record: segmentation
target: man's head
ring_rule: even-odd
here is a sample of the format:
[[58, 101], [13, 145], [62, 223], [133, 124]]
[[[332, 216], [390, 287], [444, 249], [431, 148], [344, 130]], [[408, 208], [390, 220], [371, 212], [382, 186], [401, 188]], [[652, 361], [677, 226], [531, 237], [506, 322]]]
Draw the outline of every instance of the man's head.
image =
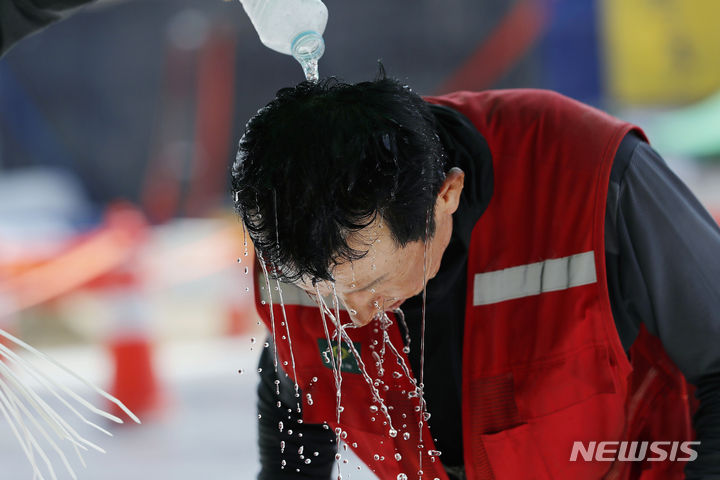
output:
[[[389, 289], [380, 295], [383, 284], [399, 268], [385, 261], [413, 253], [411, 261], [416, 264], [419, 256], [420, 286], [422, 282], [424, 241], [436, 233], [438, 214], [450, 209], [442, 202], [443, 188], [451, 193], [450, 204], [457, 203], [453, 193], [462, 189], [462, 177], [458, 189], [446, 189], [447, 179], [457, 179], [458, 172], [444, 173], [444, 152], [437, 134], [433, 117], [424, 101], [408, 88], [390, 78], [350, 85], [331, 79], [315, 84], [304, 82], [293, 88], [284, 89], [247, 124], [232, 173], [236, 206], [260, 254], [282, 280], [298, 283], [309, 289], [317, 282], [335, 281], [339, 294], [351, 308], [352, 289], [357, 288], [370, 294], [369, 305], [389, 302], [393, 298]], [[394, 288], [396, 294], [409, 296], [410, 289]], [[410, 279], [404, 277], [396, 282], [408, 284]], [[373, 283], [366, 291], [361, 281]], [[405, 276], [417, 275], [417, 268]], [[445, 228], [449, 217], [441, 219]]]

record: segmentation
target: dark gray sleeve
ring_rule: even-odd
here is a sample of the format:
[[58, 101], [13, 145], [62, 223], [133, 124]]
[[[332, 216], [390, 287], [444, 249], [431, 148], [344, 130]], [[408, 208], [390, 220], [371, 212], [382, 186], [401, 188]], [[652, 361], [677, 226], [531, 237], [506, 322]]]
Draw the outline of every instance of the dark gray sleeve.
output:
[[22, 38], [62, 18], [62, 12], [93, 1], [94, 0], [0, 0], [0, 56], [7, 52], [10, 47]]
[[666, 351], [691, 384], [696, 385], [700, 407], [692, 422], [701, 442], [698, 459], [686, 466], [687, 479], [720, 479], [720, 228], [689, 190], [668, 167], [660, 156], [646, 143], [636, 140], [624, 143], [631, 148], [627, 157], [618, 154], [611, 176], [606, 225], [606, 239], [608, 278], [612, 308], [623, 345], [628, 349], [636, 337], [640, 323], [661, 340]]
[[[261, 469], [257, 480], [279, 480], [302, 479], [326, 480], [330, 478], [335, 459], [336, 445], [334, 433], [327, 426], [301, 423], [302, 416], [301, 412], [297, 412], [298, 402], [295, 396], [294, 384], [279, 365], [277, 375], [274, 368], [272, 339], [268, 337], [267, 341], [269, 345], [262, 353], [259, 363], [260, 375], [260, 383], [258, 387], [258, 440]], [[276, 387], [275, 381], [280, 382]]]

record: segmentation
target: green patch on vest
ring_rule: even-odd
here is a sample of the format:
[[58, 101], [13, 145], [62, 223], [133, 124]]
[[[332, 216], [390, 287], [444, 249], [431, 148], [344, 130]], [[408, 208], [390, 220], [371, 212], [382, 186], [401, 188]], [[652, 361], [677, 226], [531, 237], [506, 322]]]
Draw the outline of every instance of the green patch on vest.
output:
[[[317, 341], [321, 360], [324, 366], [328, 368], [333, 369], [332, 359], [334, 358], [337, 364], [340, 358], [341, 372], [361, 374], [361, 371], [354, 355], [349, 345], [344, 340], [341, 344], [341, 357], [338, 356], [338, 347], [337, 343], [333, 343], [332, 348], [326, 339], [318, 337]], [[361, 354], [361, 343], [353, 342], [356, 351]]]

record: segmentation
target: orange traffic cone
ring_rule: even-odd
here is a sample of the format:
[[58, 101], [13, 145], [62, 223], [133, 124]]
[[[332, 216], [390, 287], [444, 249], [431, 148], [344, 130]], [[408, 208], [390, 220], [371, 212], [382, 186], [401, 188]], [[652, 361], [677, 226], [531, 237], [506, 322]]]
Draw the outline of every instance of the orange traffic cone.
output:
[[[156, 374], [150, 328], [150, 314], [147, 299], [143, 291], [143, 283], [137, 263], [137, 248], [135, 254], [131, 255], [126, 264], [104, 275], [93, 282], [93, 286], [101, 290], [100, 294], [107, 304], [111, 317], [111, 325], [107, 343], [114, 365], [114, 377], [110, 391], [142, 420], [158, 415], [164, 402], [161, 386]], [[141, 213], [129, 205], [115, 205], [109, 210], [106, 223], [111, 228], [119, 228], [136, 238], [136, 247], [147, 237], [147, 225]], [[128, 416], [114, 405], [110, 405], [111, 412], [124, 419]]]
[[[158, 414], [162, 403], [159, 383], [154, 371], [154, 367], [152, 347], [147, 338], [135, 337], [119, 338], [111, 340], [109, 347], [114, 362], [114, 378], [111, 390], [112, 395], [119, 399], [143, 421]], [[112, 413], [125, 419], [128, 417], [117, 407], [113, 405]]]

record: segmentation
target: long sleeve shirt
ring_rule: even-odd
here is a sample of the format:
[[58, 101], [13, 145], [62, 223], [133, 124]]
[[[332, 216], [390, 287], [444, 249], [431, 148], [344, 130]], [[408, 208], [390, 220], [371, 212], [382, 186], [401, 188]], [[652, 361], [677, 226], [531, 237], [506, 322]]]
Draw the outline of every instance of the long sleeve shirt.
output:
[[[618, 335], [626, 352], [633, 343], [642, 324], [662, 341], [664, 348], [689, 381], [696, 386], [700, 407], [692, 422], [700, 444], [698, 459], [685, 467], [688, 480], [720, 478], [720, 294], [720, 228], [693, 195], [649, 145], [630, 133], [622, 142], [614, 159], [607, 198], [605, 243], [610, 301]], [[442, 141], [450, 159], [447, 168], [458, 166], [466, 175], [460, 205], [453, 217], [453, 233], [438, 274], [427, 283], [424, 389], [430, 417], [429, 426], [444, 465], [453, 480], [463, 478], [463, 457], [461, 407], [462, 351], [468, 252], [472, 228], [487, 206], [493, 191], [492, 158], [486, 142], [465, 117], [446, 107], [432, 106]], [[296, 412], [293, 384], [282, 370], [275, 377], [270, 346], [260, 358], [261, 380], [259, 387], [259, 443], [262, 469], [258, 479], [326, 479], [330, 477], [336, 447], [333, 433], [319, 425], [300, 424], [301, 414]], [[421, 307], [420, 296], [407, 300], [401, 307], [405, 314], [410, 342], [409, 358], [413, 372], [419, 372]], [[296, 453], [301, 445], [305, 452], [319, 452], [308, 466]], [[292, 435], [278, 430], [278, 421], [294, 426]], [[274, 380], [280, 380], [280, 396], [276, 395]]]
[[0, 0], [0, 56], [6, 53], [12, 45], [24, 37], [43, 28], [53, 22], [63, 18], [63, 12], [78, 6], [88, 3], [93, 0]]

